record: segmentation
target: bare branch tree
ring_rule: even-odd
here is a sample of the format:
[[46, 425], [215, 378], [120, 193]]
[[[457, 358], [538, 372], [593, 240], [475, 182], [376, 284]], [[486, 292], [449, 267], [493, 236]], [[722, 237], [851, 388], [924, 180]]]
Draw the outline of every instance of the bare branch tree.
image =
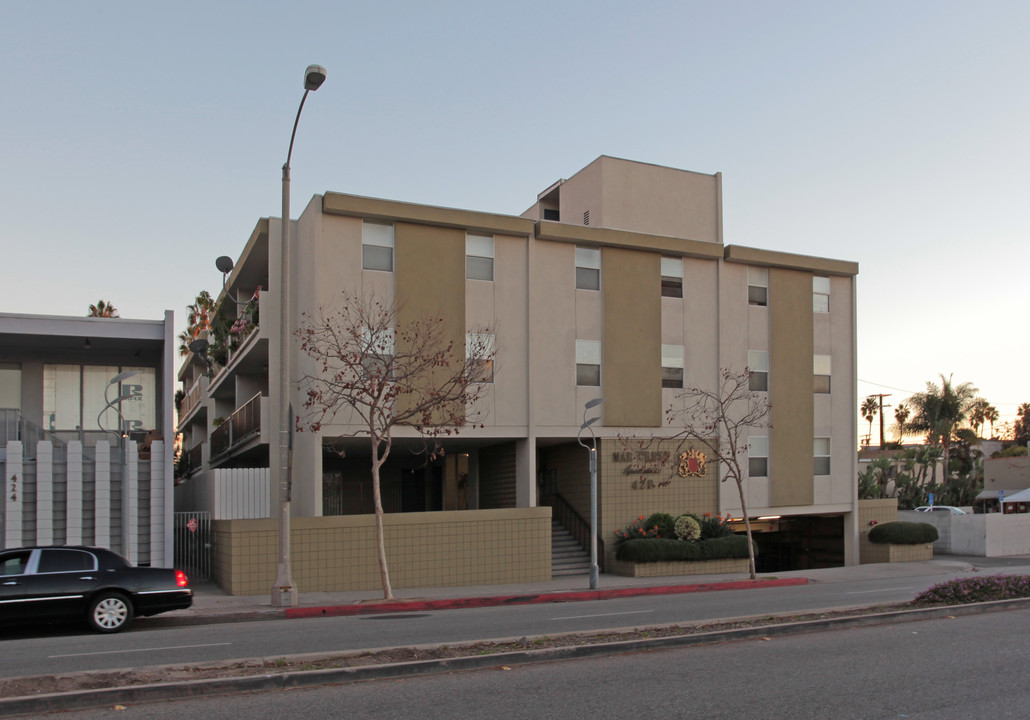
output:
[[731, 479], [736, 483], [748, 541], [750, 578], [756, 578], [755, 560], [752, 535], [743, 483], [748, 476], [743, 464], [748, 461], [749, 430], [769, 427], [770, 405], [763, 395], [750, 389], [750, 372], [746, 369], [740, 372], [724, 369], [720, 373], [720, 385], [714, 390], [696, 387], [686, 388], [679, 398], [685, 403], [682, 408], [669, 407], [666, 412], [668, 424], [683, 428], [677, 436], [693, 439], [703, 444], [722, 466], [721, 481]]
[[486, 391], [482, 382], [492, 380], [494, 350], [493, 335], [484, 331], [468, 334], [464, 347], [456, 347], [443, 317], [423, 317], [398, 325], [398, 308], [371, 297], [364, 298], [344, 293], [343, 309], [321, 309], [317, 317], [304, 314], [297, 333], [304, 353], [314, 361], [314, 373], [302, 376], [300, 383], [305, 396], [303, 418], [298, 417], [298, 430], [318, 431], [341, 415], [342, 436], [367, 436], [370, 442], [376, 539], [384, 599], [392, 599], [384, 539], [380, 471], [391, 451], [395, 427], [412, 426], [424, 441], [423, 449], [431, 459], [443, 453], [435, 439], [473, 425], [467, 413]]

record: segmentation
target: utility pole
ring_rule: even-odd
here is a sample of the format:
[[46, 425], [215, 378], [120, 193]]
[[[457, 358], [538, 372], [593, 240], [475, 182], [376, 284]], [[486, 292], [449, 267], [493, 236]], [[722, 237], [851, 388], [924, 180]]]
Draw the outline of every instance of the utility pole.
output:
[[[880, 448], [882, 451], [885, 447], [884, 432], [884, 407], [883, 398], [892, 396], [889, 394], [875, 394], [868, 397], [877, 397], [879, 404], [879, 420]], [[889, 408], [892, 406], [888, 405], [885, 407]]]

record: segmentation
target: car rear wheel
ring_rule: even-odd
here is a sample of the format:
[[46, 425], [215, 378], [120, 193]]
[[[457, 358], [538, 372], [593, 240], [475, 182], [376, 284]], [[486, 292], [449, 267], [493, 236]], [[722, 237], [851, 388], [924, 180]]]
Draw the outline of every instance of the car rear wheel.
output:
[[122, 593], [112, 592], [99, 594], [91, 603], [87, 619], [92, 629], [102, 633], [113, 633], [124, 629], [133, 619], [133, 608], [131, 603]]

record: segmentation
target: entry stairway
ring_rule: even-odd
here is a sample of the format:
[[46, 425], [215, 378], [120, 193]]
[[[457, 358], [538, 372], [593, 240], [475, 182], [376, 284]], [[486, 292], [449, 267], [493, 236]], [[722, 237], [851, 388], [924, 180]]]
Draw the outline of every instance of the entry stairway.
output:
[[557, 521], [552, 521], [552, 577], [589, 574], [590, 570], [590, 554], [582, 548], [568, 530]]

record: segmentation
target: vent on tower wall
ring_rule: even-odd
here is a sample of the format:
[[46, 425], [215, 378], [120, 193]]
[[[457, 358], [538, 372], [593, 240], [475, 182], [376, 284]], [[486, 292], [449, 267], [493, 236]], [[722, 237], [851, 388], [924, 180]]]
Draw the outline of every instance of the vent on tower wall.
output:
[[590, 211], [588, 210], [583, 212], [583, 224], [587, 226], [591, 225], [590, 224]]

